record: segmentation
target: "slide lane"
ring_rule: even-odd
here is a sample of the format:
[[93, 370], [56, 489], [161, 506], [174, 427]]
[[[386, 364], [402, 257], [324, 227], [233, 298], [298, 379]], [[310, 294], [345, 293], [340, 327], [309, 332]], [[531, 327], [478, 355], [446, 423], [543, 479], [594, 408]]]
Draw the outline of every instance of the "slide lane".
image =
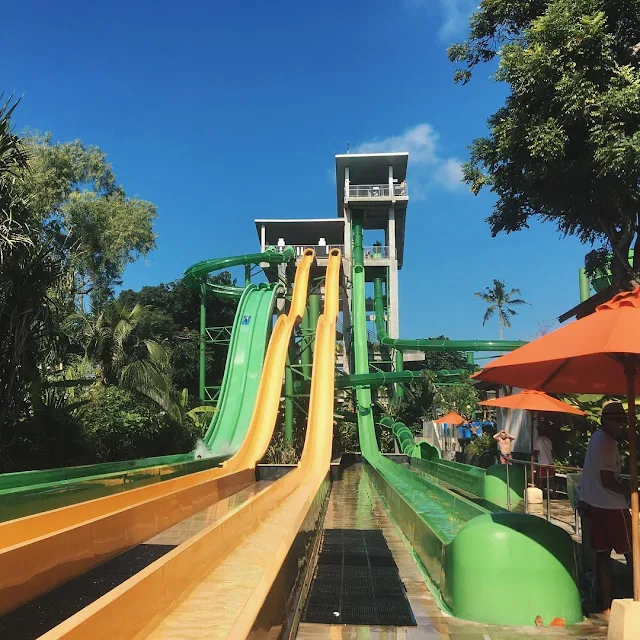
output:
[[0, 614], [7, 612], [118, 554], [254, 482], [256, 464], [264, 455], [272, 436], [277, 415], [288, 346], [294, 326], [300, 322], [305, 310], [310, 269], [315, 257], [313, 250], [306, 250], [297, 268], [292, 301], [289, 313], [278, 318], [268, 346], [254, 410], [245, 438], [237, 452], [220, 467], [92, 501], [73, 505], [0, 524], [0, 540], [4, 541], [0, 554]]
[[[279, 589], [282, 573], [293, 544], [300, 532], [314, 528], [329, 489], [328, 475], [332, 446], [335, 363], [335, 341], [339, 290], [340, 250], [331, 250], [327, 269], [325, 310], [318, 322], [312, 378], [308, 425], [303, 453], [298, 467], [230, 512], [226, 516], [151, 564], [139, 573], [44, 635], [42, 640], [100, 638], [113, 640], [178, 637], [184, 640], [195, 638], [245, 638], [257, 627], [266, 632], [283, 612], [286, 589]], [[250, 436], [242, 445], [237, 463], [232, 457], [225, 465], [244, 464], [269, 444], [250, 427]], [[271, 381], [263, 377], [260, 388], [268, 395], [259, 397], [254, 417], [260, 413], [261, 401], [275, 391], [279, 398], [284, 368], [284, 358], [281, 368], [272, 372]], [[271, 343], [279, 335], [277, 325]], [[248, 445], [255, 439], [255, 450]]]
[[[431, 482], [417, 473], [384, 457], [379, 450], [376, 438], [370, 387], [356, 387], [359, 438], [367, 474], [412, 545], [442, 603], [454, 616], [483, 623], [533, 626], [538, 615], [547, 626], [555, 618], [562, 618], [567, 625], [581, 622], [582, 615], [572, 541], [567, 533], [544, 520], [523, 514], [492, 512]], [[352, 264], [352, 314], [356, 374], [369, 374], [366, 320], [362, 216], [354, 212], [352, 220], [353, 259]], [[400, 349], [411, 343], [418, 349], [454, 346], [463, 349], [483, 347], [476, 342], [453, 342], [437, 344], [426, 341], [395, 341], [390, 345]], [[506, 598], [511, 604], [506, 608], [502, 605]]]
[[247, 431], [254, 408], [277, 295], [283, 289], [280, 284], [250, 285], [246, 287], [239, 303], [232, 330], [228, 355], [220, 392], [220, 399], [204, 439], [206, 446], [215, 455], [230, 455], [238, 449]]

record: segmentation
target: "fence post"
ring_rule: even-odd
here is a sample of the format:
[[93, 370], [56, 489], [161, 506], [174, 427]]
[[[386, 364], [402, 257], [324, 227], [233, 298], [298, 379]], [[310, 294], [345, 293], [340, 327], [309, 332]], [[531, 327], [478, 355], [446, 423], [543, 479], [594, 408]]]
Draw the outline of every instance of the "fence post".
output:
[[525, 514], [529, 513], [528, 512], [528, 495], [527, 468], [527, 464], [523, 465], [524, 469], [524, 502]]
[[508, 511], [511, 511], [510, 484], [510, 476], [509, 469], [510, 465], [508, 460], [507, 462], [506, 467], [506, 473], [507, 495], [507, 507]]
[[549, 467], [546, 467], [547, 471], [546, 481], [547, 503], [547, 520], [550, 521], [550, 514], [551, 516], [550, 507], [550, 495], [549, 474]]

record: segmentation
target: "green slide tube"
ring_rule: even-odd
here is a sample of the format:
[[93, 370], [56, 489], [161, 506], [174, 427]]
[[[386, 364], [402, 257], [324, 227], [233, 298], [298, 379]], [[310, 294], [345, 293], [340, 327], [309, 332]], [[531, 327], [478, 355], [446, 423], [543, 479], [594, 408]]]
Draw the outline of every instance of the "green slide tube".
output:
[[[359, 438], [367, 474], [412, 545], [445, 607], [455, 616], [483, 623], [510, 625], [534, 625], [537, 615], [548, 625], [554, 618], [562, 618], [567, 625], [583, 620], [572, 541], [567, 533], [542, 519], [515, 513], [492, 513], [481, 506], [430, 481], [418, 474], [382, 456], [377, 445], [369, 387], [356, 387]], [[365, 298], [365, 279], [362, 245], [362, 214], [352, 211], [352, 319], [354, 338], [355, 374], [368, 374], [368, 361]], [[455, 341], [453, 349], [475, 350], [478, 341], [463, 342]]]
[[426, 442], [417, 443], [412, 432], [404, 423], [395, 421], [389, 417], [384, 417], [380, 422], [382, 427], [392, 431], [397, 441], [401, 452], [413, 459], [429, 460], [441, 458], [441, 453], [438, 448]]
[[512, 351], [525, 344], [525, 341], [487, 340], [409, 339], [393, 339], [388, 336], [384, 321], [384, 301], [382, 289], [382, 279], [376, 278], [374, 282], [374, 306], [377, 337], [382, 345], [394, 348], [400, 351], [408, 350], [429, 351], [482, 351], [487, 352]]
[[[210, 442], [210, 455], [195, 461], [193, 452], [117, 462], [103, 463], [56, 469], [19, 472], [0, 475], [0, 522], [104, 496], [218, 466], [232, 455], [243, 439], [248, 425], [246, 415], [253, 407], [272, 318], [272, 313], [278, 285], [249, 285], [245, 299], [245, 288], [213, 284], [207, 281], [209, 273], [239, 265], [266, 263], [273, 265], [282, 264], [294, 259], [295, 255], [291, 246], [280, 252], [270, 247], [264, 252], [204, 261], [192, 266], [185, 272], [184, 283], [198, 292], [204, 287], [215, 295], [230, 299], [240, 299], [233, 326], [240, 325], [244, 316], [252, 315], [248, 325], [233, 331], [225, 369], [226, 385], [220, 396], [220, 404], [225, 403], [225, 397], [237, 393], [231, 381], [238, 382], [242, 388], [242, 406], [238, 408], [238, 402], [230, 402], [230, 412], [238, 417], [234, 425], [226, 418], [223, 410], [216, 412], [206, 436]], [[243, 362], [244, 366], [235, 366], [236, 358]]]
[[292, 247], [287, 247], [281, 252], [270, 246], [265, 252], [241, 255], [232, 257], [210, 259], [194, 264], [185, 271], [183, 278], [183, 282], [186, 286], [199, 291], [203, 282], [207, 289], [219, 297], [234, 299], [239, 299], [242, 295], [244, 288], [240, 287], [223, 285], [209, 282], [207, 276], [211, 273], [242, 265], [267, 263], [271, 265], [284, 264], [294, 259], [295, 253]]

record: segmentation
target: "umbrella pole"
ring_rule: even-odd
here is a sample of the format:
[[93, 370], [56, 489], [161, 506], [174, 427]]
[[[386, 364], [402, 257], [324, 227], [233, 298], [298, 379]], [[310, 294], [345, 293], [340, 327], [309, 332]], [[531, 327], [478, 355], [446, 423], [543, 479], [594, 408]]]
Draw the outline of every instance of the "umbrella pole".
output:
[[628, 386], [627, 391], [628, 401], [629, 453], [632, 525], [633, 582], [634, 588], [634, 601], [640, 601], [640, 541], [639, 518], [638, 477], [637, 452], [637, 435], [636, 428], [635, 395], [636, 357], [627, 360], [626, 374]]
[[533, 488], [535, 486], [534, 466], [534, 422], [536, 419], [536, 412], [532, 410], [531, 414], [530, 427], [530, 484]]

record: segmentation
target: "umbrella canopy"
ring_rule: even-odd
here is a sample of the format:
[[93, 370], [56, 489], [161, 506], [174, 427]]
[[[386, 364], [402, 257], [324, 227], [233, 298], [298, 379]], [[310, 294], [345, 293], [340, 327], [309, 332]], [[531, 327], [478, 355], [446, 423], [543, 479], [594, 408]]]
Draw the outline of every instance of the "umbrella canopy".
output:
[[562, 401], [552, 397], [543, 392], [534, 390], [524, 390], [520, 393], [480, 402], [480, 405], [499, 407], [512, 409], [547, 412], [560, 412], [578, 415], [585, 415], [584, 412]]
[[436, 424], [459, 425], [463, 424], [467, 421], [456, 412], [451, 412], [434, 421]]
[[[473, 377], [484, 381], [546, 391], [553, 393], [586, 393], [620, 395], [626, 395], [628, 382], [622, 363], [626, 358], [625, 354], [640, 354], [640, 287], [634, 291], [619, 294], [606, 303], [599, 305], [594, 313], [533, 341], [494, 361]], [[640, 394], [640, 377], [636, 377], [635, 385], [636, 393]]]
[[628, 400], [630, 485], [631, 493], [634, 600], [640, 601], [640, 504], [638, 492], [637, 440], [635, 407], [635, 399], [640, 386], [640, 287], [631, 292], [620, 293], [607, 302], [597, 307], [594, 313], [542, 337], [492, 362], [475, 377], [484, 381], [558, 393], [589, 393], [627, 395]]

